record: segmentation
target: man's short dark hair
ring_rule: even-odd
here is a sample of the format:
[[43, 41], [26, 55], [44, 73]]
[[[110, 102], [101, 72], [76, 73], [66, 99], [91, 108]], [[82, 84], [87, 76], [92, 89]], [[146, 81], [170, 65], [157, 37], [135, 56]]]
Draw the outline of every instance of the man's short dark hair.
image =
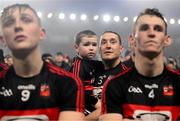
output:
[[61, 52], [57, 52], [56, 55], [59, 56], [59, 55], [63, 56], [63, 53]]
[[121, 44], [122, 44], [121, 40], [121, 36], [116, 32], [112, 31], [105, 31], [105, 33], [104, 31], [102, 35], [104, 35], [106, 33], [112, 33], [118, 36], [119, 42]]
[[162, 19], [165, 24], [165, 34], [167, 34], [167, 24], [162, 14], [162, 12], [161, 14], [157, 8], [146, 8], [144, 11], [139, 14], [136, 20], [134, 25], [133, 32], [135, 35], [135, 28], [137, 24], [139, 18], [144, 15], [149, 15], [158, 17]]
[[85, 30], [81, 31], [76, 35], [75, 40], [75, 44], [78, 45], [80, 44], [81, 40], [81, 38], [87, 36], [88, 37], [97, 36], [96, 33], [90, 30]]
[[5, 8], [4, 7], [1, 17], [2, 25], [3, 27], [3, 22], [5, 18], [11, 14], [17, 9], [21, 10], [20, 11], [24, 10], [29, 9], [34, 13], [38, 20], [39, 25], [41, 25], [41, 23], [40, 19], [37, 14], [36, 12], [30, 5], [26, 4], [14, 4], [9, 6]]

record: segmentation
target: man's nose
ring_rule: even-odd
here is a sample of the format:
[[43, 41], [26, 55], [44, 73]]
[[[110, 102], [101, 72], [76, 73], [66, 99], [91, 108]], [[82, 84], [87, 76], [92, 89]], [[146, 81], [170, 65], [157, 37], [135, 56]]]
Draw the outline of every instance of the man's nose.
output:
[[14, 31], [17, 32], [22, 31], [21, 23], [20, 20], [16, 20]]

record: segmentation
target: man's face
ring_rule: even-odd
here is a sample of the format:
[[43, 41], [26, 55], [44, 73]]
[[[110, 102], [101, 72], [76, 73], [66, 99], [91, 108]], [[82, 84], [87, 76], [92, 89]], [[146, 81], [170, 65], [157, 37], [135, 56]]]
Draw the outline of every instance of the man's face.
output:
[[102, 60], [113, 60], [119, 58], [121, 53], [122, 47], [120, 43], [119, 39], [117, 35], [113, 33], [105, 33], [101, 36], [100, 47], [100, 53]]
[[2, 29], [4, 36], [6, 42], [10, 50], [14, 51], [12, 52], [17, 51], [30, 50], [38, 46], [39, 41], [43, 39], [44, 37], [44, 33], [38, 21], [38, 19], [34, 13], [29, 9], [23, 9], [16, 8], [14, 11], [10, 9], [9, 11], [9, 15], [6, 16], [2, 21]]
[[62, 56], [64, 55], [56, 55], [55, 58], [55, 62], [60, 63], [62, 62], [64, 57]]
[[138, 20], [135, 30], [135, 36], [134, 34], [135, 40], [135, 50], [141, 53], [149, 53], [158, 54], [162, 52], [164, 47], [165, 47], [165, 41], [167, 38], [167, 36], [165, 34], [165, 24], [161, 18], [154, 16], [146, 15], [142, 15]]
[[76, 46], [76, 51], [81, 57], [89, 59], [93, 59], [96, 55], [97, 49], [97, 37], [96, 36], [92, 36], [88, 37], [89, 36], [85, 36], [81, 38], [81, 41], [78, 47], [76, 44], [77, 48]]

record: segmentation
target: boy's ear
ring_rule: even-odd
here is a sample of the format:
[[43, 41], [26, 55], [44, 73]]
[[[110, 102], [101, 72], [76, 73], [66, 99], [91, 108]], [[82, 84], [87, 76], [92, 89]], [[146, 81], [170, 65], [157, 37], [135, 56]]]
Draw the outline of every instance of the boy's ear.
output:
[[168, 46], [172, 44], [173, 42], [173, 40], [171, 36], [170, 35], [166, 35], [164, 43], [165, 46]]
[[79, 47], [76, 43], [74, 46], [76, 53], [79, 53], [79, 48], [77, 47]]

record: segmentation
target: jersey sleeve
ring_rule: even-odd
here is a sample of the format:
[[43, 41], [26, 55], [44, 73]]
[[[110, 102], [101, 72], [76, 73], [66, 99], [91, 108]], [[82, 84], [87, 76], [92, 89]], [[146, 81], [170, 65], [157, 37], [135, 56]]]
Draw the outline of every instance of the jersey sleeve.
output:
[[63, 111], [74, 111], [83, 112], [84, 110], [84, 91], [82, 82], [78, 78], [74, 77], [65, 77], [62, 84], [60, 85], [62, 85], [60, 91], [60, 95], [59, 100], [61, 101], [60, 106], [60, 110]]
[[122, 81], [121, 80], [113, 79], [112, 80], [108, 80], [104, 85], [102, 93], [102, 109], [101, 113], [103, 114], [110, 113], [117, 113], [121, 114], [123, 113], [122, 109], [123, 97], [123, 92], [120, 85], [119, 85], [118, 81]]

